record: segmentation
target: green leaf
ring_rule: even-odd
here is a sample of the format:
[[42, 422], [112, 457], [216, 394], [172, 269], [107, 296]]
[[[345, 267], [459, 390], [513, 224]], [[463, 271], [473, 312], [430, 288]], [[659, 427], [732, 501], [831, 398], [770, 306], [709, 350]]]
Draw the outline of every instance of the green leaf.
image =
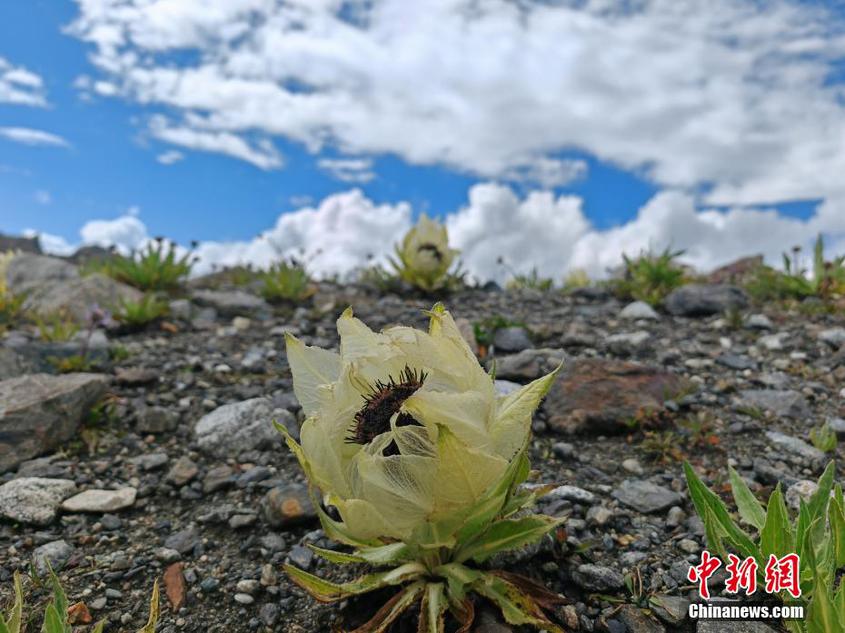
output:
[[805, 624], [807, 628], [808, 633], [830, 633], [834, 631], [841, 630], [842, 621], [837, 619], [834, 605], [829, 592], [829, 587], [818, 587], [811, 599], [807, 609]]
[[834, 490], [834, 495], [829, 508], [829, 516], [830, 526], [834, 542], [834, 563], [837, 568], [845, 567], [845, 502], [841, 486], [837, 484]]
[[768, 502], [764, 525], [760, 533], [760, 548], [764, 564], [772, 554], [779, 558], [793, 551], [795, 546], [795, 539], [779, 482], [771, 495]]
[[318, 547], [312, 544], [306, 545], [324, 560], [338, 564], [354, 564], [367, 563], [375, 565], [383, 565], [401, 562], [408, 562], [414, 559], [411, 555], [413, 548], [403, 542], [398, 542], [376, 547], [362, 548], [352, 553], [341, 552]]
[[42, 633], [64, 633], [66, 629], [65, 628], [57, 610], [55, 603], [51, 603], [46, 607], [44, 620], [42, 626]]
[[448, 602], [445, 596], [444, 583], [428, 583], [425, 588], [422, 598], [418, 626], [418, 633], [445, 633], [444, 622], [445, 611], [448, 609]]
[[457, 603], [462, 603], [466, 596], [467, 587], [471, 585], [481, 577], [482, 573], [479, 571], [471, 569], [459, 563], [447, 563], [436, 568], [432, 571], [435, 575], [447, 580], [449, 597], [452, 602]]
[[759, 549], [750, 538], [731, 518], [725, 505], [718, 496], [707, 488], [699, 479], [688, 462], [684, 462], [684, 467], [691, 499], [698, 513], [704, 521], [708, 510], [726, 539], [738, 553], [745, 557], [752, 556], [759, 561], [761, 558]]
[[818, 489], [811, 497], [808, 503], [808, 508], [810, 521], [814, 523], [817, 518], [822, 518], [822, 521], [816, 524], [813, 533], [814, 540], [820, 539], [825, 527], [828, 507], [834, 482], [835, 470], [835, 463], [830, 461], [818, 482]]
[[138, 633], [155, 633], [160, 611], [159, 599], [160, 595], [159, 590], [158, 580], [155, 579], [150, 601], [150, 611], [147, 623]]
[[736, 471], [732, 466], [729, 466], [729, 473], [733, 496], [740, 515], [743, 520], [757, 529], [761, 531], [766, 521], [766, 512], [762, 505], [757, 499], [749, 488], [744, 480]]
[[533, 506], [537, 500], [558, 487], [556, 483], [535, 486], [525, 491], [520, 490], [512, 495], [503, 508], [501, 513], [502, 517], [507, 517], [525, 508]]
[[62, 628], [58, 631], [66, 631], [70, 633], [72, 627], [64, 624], [68, 607], [68, 603], [66, 595], [57, 576], [48, 562], [47, 565], [53, 592], [53, 605], [58, 614], [62, 616], [61, 620]]
[[511, 583], [499, 577], [489, 573], [485, 573], [473, 583], [472, 589], [498, 606], [504, 618], [509, 624], [518, 625], [531, 625], [553, 633], [564, 633], [563, 629], [549, 620], [530, 596]]
[[345, 583], [333, 583], [288, 564], [284, 565], [284, 569], [292, 581], [298, 585], [320, 602], [334, 602], [350, 596], [366, 593], [386, 586], [397, 585], [420, 577], [428, 571], [423, 565], [417, 562], [412, 562], [384, 572], [379, 572], [365, 575], [353, 581]]
[[839, 586], [834, 599], [834, 607], [836, 612], [836, 616], [840, 622], [845, 622], [845, 582], [840, 578]]
[[21, 625], [23, 602], [23, 592], [20, 572], [16, 571], [14, 574], [13, 584], [15, 597], [14, 603], [8, 617], [4, 623], [4, 618], [0, 614], [0, 633], [20, 633]]
[[105, 624], [105, 620], [101, 620], [94, 626], [90, 633], [102, 633], [104, 629]]
[[470, 559], [480, 564], [496, 553], [525, 546], [538, 540], [551, 530], [563, 523], [566, 519], [557, 519], [543, 515], [533, 515], [517, 519], [507, 519], [496, 522], [485, 532], [459, 549], [455, 556], [455, 561], [460, 563]]

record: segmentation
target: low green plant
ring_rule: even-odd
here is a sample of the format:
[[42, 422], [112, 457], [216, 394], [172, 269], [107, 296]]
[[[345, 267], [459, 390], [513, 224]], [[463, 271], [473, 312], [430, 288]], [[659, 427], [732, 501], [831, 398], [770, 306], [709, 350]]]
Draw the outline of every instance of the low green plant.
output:
[[163, 317], [168, 313], [169, 307], [167, 302], [160, 299], [155, 293], [149, 292], [143, 295], [139, 301], [121, 299], [118, 309], [114, 313], [113, 318], [125, 327], [134, 330], [144, 328], [149, 324]]
[[811, 442], [816, 448], [824, 452], [831, 452], [835, 450], [837, 445], [837, 434], [827, 421], [820, 425], [811, 429], [809, 434]]
[[592, 282], [587, 272], [581, 268], [577, 268], [572, 270], [564, 277], [562, 285], [562, 291], [565, 293], [569, 293], [580, 288], [585, 288], [590, 286]]
[[761, 580], [765, 581], [764, 571], [771, 556], [778, 558], [794, 553], [800, 558], [800, 597], [796, 598], [784, 591], [778, 595], [784, 604], [804, 606], [805, 619], [783, 621], [784, 626], [792, 633], [828, 633], [841, 630], [845, 617], [845, 582], [837, 581], [837, 571], [845, 565], [845, 502], [840, 484], [834, 485], [835, 465], [830, 462], [819, 480], [817, 489], [807, 502], [800, 500], [797, 519], [791, 520], [779, 482], [765, 506], [757, 499], [737, 472], [729, 466], [729, 474], [733, 498], [741, 521], [755, 530], [756, 536], [743, 529], [733, 518], [724, 502], [702, 483], [690, 465], [685, 462], [684, 467], [691, 499], [704, 524], [708, 546], [718, 556], [726, 559], [729, 548], [745, 558], [751, 557], [755, 560]]
[[117, 280], [145, 291], [173, 292], [189, 277], [192, 266], [192, 254], [188, 252], [179, 257], [176, 245], [160, 238], [149, 242], [145, 249], [127, 256], [115, 254], [101, 261], [94, 261], [87, 267], [86, 272], [101, 272]]
[[509, 319], [500, 314], [496, 314], [481, 320], [473, 322], [473, 329], [477, 344], [481, 347], [486, 348], [492, 345], [495, 334], [497, 330], [509, 327], [526, 327], [523, 322]]
[[807, 267], [802, 260], [800, 247], [792, 248], [792, 254], [783, 253], [783, 272], [779, 271], [767, 266], [759, 266], [745, 288], [753, 298], [759, 301], [784, 300], [803, 300], [809, 297], [817, 297], [825, 301], [845, 292], [845, 254], [828, 261], [824, 257], [824, 239], [819, 233], [813, 249], [811, 268]]
[[[41, 633], [72, 633], [73, 628], [68, 621], [68, 600], [65, 592], [56, 574], [49, 568], [49, 581], [52, 591], [52, 598], [45, 608]], [[4, 615], [0, 611], [0, 633], [23, 633], [26, 624], [23, 618], [24, 600], [22, 581], [20, 572], [16, 571], [13, 578], [14, 601], [9, 612]], [[153, 587], [150, 605], [150, 613], [146, 625], [137, 633], [155, 633], [157, 623], [159, 616], [159, 595], [158, 580]], [[93, 626], [89, 633], [102, 633], [105, 625], [104, 619]]]
[[48, 357], [47, 360], [54, 368], [57, 372], [62, 374], [66, 373], [87, 372], [92, 370], [95, 367], [85, 354], [75, 354], [73, 355], [61, 357], [53, 356]]
[[638, 256], [633, 258], [623, 254], [624, 268], [624, 274], [622, 278], [613, 282], [612, 286], [618, 296], [627, 300], [640, 300], [655, 306], [661, 303], [670, 292], [684, 284], [687, 279], [687, 274], [684, 268], [675, 260], [685, 252], [681, 250], [674, 251], [667, 247], [662, 253], [655, 253], [650, 250], [641, 252]]
[[515, 274], [506, 284], [506, 288], [510, 290], [531, 289], [547, 292], [553, 288], [553, 279], [540, 276], [536, 267], [533, 267], [529, 274]]
[[66, 342], [72, 340], [80, 330], [79, 326], [73, 318], [68, 315], [64, 310], [50, 314], [48, 317], [36, 316], [35, 321], [39, 334], [40, 339], [44, 342], [54, 343], [61, 342]]
[[274, 303], [285, 302], [298, 302], [302, 301], [315, 292], [311, 285], [308, 274], [303, 265], [292, 258], [290, 261], [283, 261], [273, 264], [268, 270], [263, 272], [260, 277], [263, 285], [261, 292], [263, 297], [267, 300]]
[[0, 334], [8, 327], [16, 323], [23, 314], [23, 306], [25, 299], [25, 295], [20, 293], [14, 295], [8, 287], [6, 277], [7, 269], [9, 264], [16, 254], [16, 251], [7, 251], [0, 254]]

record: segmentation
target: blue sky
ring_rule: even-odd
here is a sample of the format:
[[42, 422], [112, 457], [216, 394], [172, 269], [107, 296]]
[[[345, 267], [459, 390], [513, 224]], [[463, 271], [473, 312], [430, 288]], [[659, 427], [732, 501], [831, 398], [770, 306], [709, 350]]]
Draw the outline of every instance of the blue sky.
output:
[[[493, 239], [474, 223], [505, 226], [489, 213], [529, 217], [531, 196], [547, 190], [548, 216], [572, 217], [559, 231], [566, 257], [546, 259], [553, 268], [581, 263], [587, 240], [607, 240], [617, 252], [659, 242], [686, 243], [699, 232], [691, 222], [723, 226], [715, 212], [740, 227], [765, 216], [788, 235], [793, 226], [838, 235], [840, 212], [825, 210], [841, 195], [834, 172], [841, 154], [827, 145], [845, 130], [842, 108], [843, 51], [830, 47], [812, 48], [811, 38], [790, 22], [809, 19], [816, 41], [841, 34], [843, 12], [825, 13], [825, 4], [779, 2], [767, 11], [750, 8], [769, 4], [719, 1], [709, 10], [672, 11], [677, 4], [653, 1], [639, 15], [608, 18], [595, 1], [557, 8], [541, 2], [518, 17], [506, 3], [491, 2], [483, 16], [459, 18], [462, 1], [445, 2], [440, 22], [403, 35], [404, 26], [421, 16], [395, 0], [336, 11], [297, 7], [292, 18], [280, 2], [271, 12], [245, 0], [217, 2], [219, 13], [205, 11], [201, 2], [128, 3], [135, 14], [120, 18], [112, 0], [19, 0], [0, 4], [0, 61], [40, 77], [44, 106], [0, 102], [0, 128], [23, 128], [55, 134], [65, 144], [34, 145], [0, 134], [0, 231], [17, 234], [28, 228], [76, 243], [86, 222], [137, 215], [149, 236], [165, 235], [179, 242], [247, 242], [275, 225], [278, 217], [358, 188], [369, 205], [408, 206], [412, 217], [422, 210], [447, 220], [463, 207], [470, 216], [472, 188], [494, 187], [501, 205], [489, 201], [476, 218], [453, 217], [460, 239]], [[685, 46], [690, 33], [721, 32], [733, 28], [713, 52]], [[679, 210], [646, 212], [677, 226], [668, 232], [637, 217], [670, 198]], [[339, 177], [326, 166], [325, 159], [366, 163]], [[728, 257], [717, 234], [702, 263]], [[525, 242], [503, 243], [499, 250], [517, 260]], [[477, 262], [488, 269], [495, 246], [488, 244]], [[807, 114], [798, 131], [788, 132], [797, 111]], [[372, 60], [355, 61], [365, 43], [372, 48]], [[583, 263], [588, 269], [607, 263], [596, 259]], [[677, 42], [666, 25], [678, 22]], [[169, 155], [179, 159], [168, 165], [158, 160]], [[767, 255], [782, 246], [764, 243]]]

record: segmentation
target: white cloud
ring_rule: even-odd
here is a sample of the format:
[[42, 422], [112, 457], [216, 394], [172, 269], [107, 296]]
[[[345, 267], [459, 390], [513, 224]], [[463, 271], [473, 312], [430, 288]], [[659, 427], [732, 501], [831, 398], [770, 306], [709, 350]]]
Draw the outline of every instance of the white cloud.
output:
[[344, 182], [353, 183], [366, 183], [377, 177], [372, 169], [373, 165], [373, 160], [366, 158], [344, 158], [334, 159], [324, 158], [317, 161], [318, 167], [331, 174], [334, 178]]
[[18, 143], [35, 146], [45, 146], [70, 147], [70, 144], [62, 137], [52, 133], [37, 129], [22, 127], [0, 127], [0, 137]]
[[[713, 184], [707, 202], [727, 205], [768, 203], [777, 200], [824, 197], [843, 189], [845, 116], [841, 85], [827, 81], [845, 54], [845, 20], [822, 3], [775, 0], [761, 2], [677, 0], [527, 2], [454, 0], [415, 3], [404, 0], [378, 0], [371, 2], [234, 0], [220, 4], [197, 0], [76, 0], [80, 12], [69, 31], [92, 46], [91, 60], [111, 92], [146, 105], [168, 108], [184, 117], [175, 127], [187, 146], [227, 152], [256, 164], [254, 149], [232, 147], [255, 134], [286, 137], [315, 151], [327, 145], [348, 154], [395, 154], [414, 164], [443, 164], [488, 178], [531, 177], [534, 164], [544, 187], [564, 178], [565, 173], [544, 178], [559, 152], [577, 148], [626, 168], [642, 170], [667, 189]], [[192, 53], [180, 64], [173, 61], [173, 53]], [[189, 143], [189, 131], [201, 136]]]
[[157, 155], [156, 160], [160, 163], [166, 165], [171, 165], [179, 162], [184, 159], [184, 155], [182, 152], [174, 150], [169, 150]]
[[196, 272], [208, 272], [212, 265], [231, 265], [250, 262], [259, 266], [265, 266], [280, 258], [295, 257], [307, 261], [309, 269], [319, 276], [347, 272], [370, 261], [383, 261], [396, 239], [409, 229], [411, 224], [411, 206], [405, 203], [379, 205], [370, 200], [358, 189], [325, 197], [316, 207], [308, 207], [280, 215], [275, 226], [254, 240], [247, 242], [203, 242], [196, 251], [199, 261]]
[[40, 204], [45, 205], [49, 205], [52, 201], [52, 197], [49, 191], [43, 190], [37, 190], [34, 195], [34, 199]]
[[[460, 249], [465, 268], [476, 278], [504, 280], [509, 272], [496, 262], [501, 257], [517, 272], [527, 272], [536, 266], [540, 274], [559, 281], [572, 268], [584, 268], [595, 278], [621, 263], [622, 253], [635, 254], [644, 249], [685, 249], [683, 260], [703, 272], [747, 254], [762, 253], [771, 264], [780, 265], [780, 254], [796, 244], [809, 248], [819, 231], [828, 235], [828, 255], [845, 251], [845, 215], [825, 215], [820, 208], [808, 221], [787, 217], [772, 209], [698, 210], [693, 195], [679, 190], [658, 193], [641, 208], [635, 218], [618, 227], [598, 230], [586, 219], [580, 197], [555, 195], [549, 192], [534, 192], [520, 198], [510, 187], [488, 182], [471, 187], [466, 205], [446, 217], [452, 245]], [[318, 275], [342, 274], [375, 261], [382, 262], [412, 223], [411, 207], [406, 203], [376, 204], [357, 189], [325, 197], [320, 203], [280, 215], [274, 226], [252, 241], [202, 242], [195, 251], [200, 260], [194, 272], [202, 275], [215, 267], [249, 263], [263, 268], [279, 258], [295, 257], [306, 260], [311, 271]], [[115, 220], [88, 222], [81, 231], [82, 243], [116, 247], [123, 252], [143, 247], [149, 239], [147, 228], [137, 216], [128, 212]], [[65, 253], [75, 248], [59, 237], [41, 236], [46, 250]]]
[[268, 138], [263, 138], [252, 144], [235, 134], [223, 131], [199, 129], [195, 127], [174, 125], [161, 116], [156, 116], [151, 119], [150, 126], [150, 132], [156, 138], [163, 141], [200, 151], [222, 153], [248, 162], [264, 170], [277, 169], [283, 165], [283, 157]]
[[43, 80], [39, 75], [21, 66], [15, 66], [0, 55], [0, 103], [4, 103], [27, 106], [42, 107], [47, 106]]

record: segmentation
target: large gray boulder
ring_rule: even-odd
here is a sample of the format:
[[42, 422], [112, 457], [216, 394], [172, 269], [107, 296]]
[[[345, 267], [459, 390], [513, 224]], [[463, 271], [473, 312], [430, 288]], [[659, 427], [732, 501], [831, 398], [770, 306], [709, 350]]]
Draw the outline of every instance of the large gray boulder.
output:
[[10, 262], [6, 272], [8, 287], [13, 294], [25, 294], [24, 309], [37, 315], [46, 316], [62, 313], [82, 324], [86, 323], [91, 309], [95, 306], [110, 310], [116, 309], [122, 301], [139, 301], [143, 295], [140, 291], [100, 273], [81, 277], [76, 266], [57, 258], [26, 253], [15, 256]]
[[55, 448], [75, 435], [85, 413], [106, 394], [107, 380], [103, 375], [86, 373], [75, 373], [62, 375], [35, 374], [22, 376], [0, 382], [0, 473], [15, 468], [18, 464]]
[[747, 307], [749, 302], [746, 293], [739, 287], [726, 284], [688, 284], [677, 289], [670, 293], [663, 302], [667, 311], [676, 316], [682, 316], [697, 317], [714, 315], [733, 309], [741, 309]]

